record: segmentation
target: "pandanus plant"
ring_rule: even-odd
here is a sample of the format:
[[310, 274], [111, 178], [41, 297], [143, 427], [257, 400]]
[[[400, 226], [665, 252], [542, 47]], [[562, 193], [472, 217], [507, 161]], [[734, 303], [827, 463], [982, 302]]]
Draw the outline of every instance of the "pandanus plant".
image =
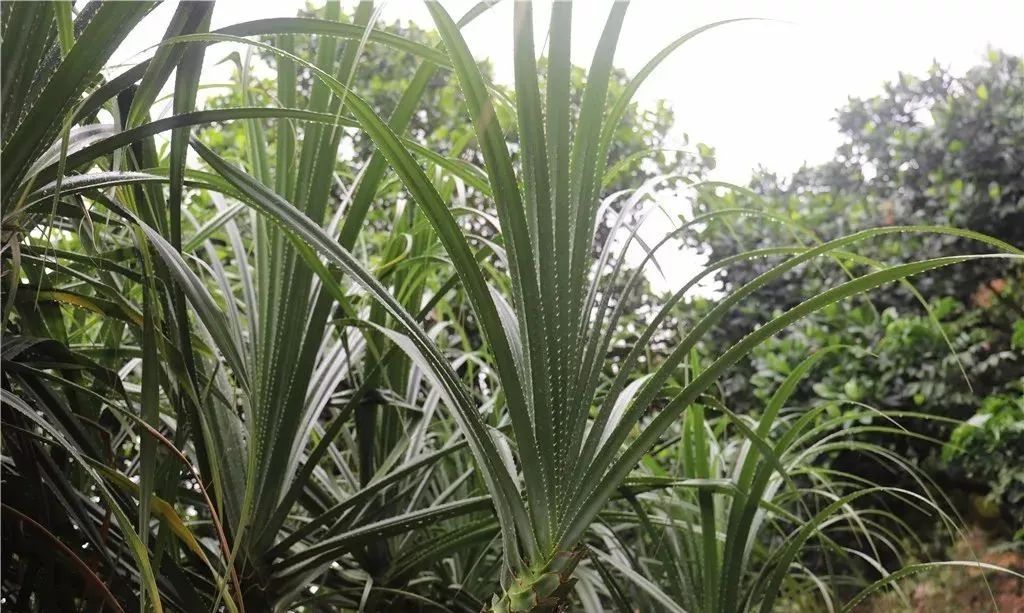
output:
[[[356, 570], [378, 576], [415, 576], [420, 568], [409, 555], [394, 567], [375, 541], [431, 523], [446, 529], [414, 544], [422, 549], [448, 535], [446, 520], [481, 510], [487, 499], [463, 495], [466, 469], [452, 457], [466, 445], [455, 432], [436, 445], [424, 435], [438, 398], [420, 399], [422, 384], [401, 352], [381, 347], [373, 335], [382, 313], [339, 285], [339, 279], [289, 229], [243, 213], [251, 191], [272, 184], [291, 214], [326, 225], [328, 212], [335, 216], [331, 244], [352, 248], [388, 166], [376, 155], [363, 168], [342, 220], [331, 208], [338, 144], [347, 126], [337, 80], [315, 84], [304, 107], [296, 99], [297, 64], [281, 61], [276, 69], [283, 107], [194, 111], [206, 44], [241, 35], [278, 35], [283, 50], [299, 35], [321, 35], [316, 64], [342, 79], [348, 78], [367, 38], [439, 58], [431, 48], [368, 29], [373, 5], [360, 4], [353, 23], [340, 22], [340, 4], [331, 3], [324, 19], [280, 19], [246, 23], [206, 35], [214, 3], [180, 3], [153, 57], [105, 81], [99, 72], [128, 31], [153, 8], [154, 3], [91, 3], [75, 16], [70, 4], [4, 4], [4, 145], [3, 152], [5, 336], [4, 369], [5, 444], [15, 461], [4, 477], [31, 485], [23, 498], [8, 496], [4, 513], [45, 518], [39, 529], [99, 552], [110, 585], [101, 591], [118, 609], [134, 588], [140, 592], [140, 606], [196, 611], [223, 603], [231, 609], [268, 610], [291, 601], [299, 589], [339, 558], [356, 556]], [[449, 273], [424, 297], [426, 255], [436, 241], [426, 225], [401, 215], [384, 253], [401, 252], [407, 238], [417, 259], [375, 270], [374, 286], [421, 322], [454, 288]], [[185, 167], [191, 126], [241, 120], [248, 134], [248, 174], [241, 175], [197, 141], [194, 146], [244, 192], [219, 176]], [[429, 62], [417, 74], [390, 119], [396, 131], [408, 123], [437, 67]], [[196, 509], [214, 525], [205, 542], [188, 528], [175, 503]], [[173, 116], [152, 121], [148, 113], [173, 72]], [[340, 602], [358, 605], [364, 587], [342, 577], [320, 584], [338, 589]], [[265, 120], [280, 120], [273, 166], [262, 144]], [[417, 407], [420, 417], [375, 416], [376, 405]], [[421, 148], [416, 151], [439, 167], [461, 168], [460, 164]], [[73, 552], [70, 559], [91, 584], [104, 584]], [[187, 191], [203, 194], [209, 211], [187, 206]], [[153, 136], [170, 132], [170, 152], [161, 156]], [[462, 477], [436, 476], [435, 464], [447, 461]], [[67, 522], [39, 510], [58, 500]], [[35, 430], [62, 452], [56, 465]], [[107, 528], [102, 504], [111, 508], [117, 523]], [[115, 459], [122, 444], [130, 450], [126, 465]], [[81, 474], [62, 474], [68, 456]], [[404, 538], [395, 544], [399, 554], [414, 546]], [[453, 182], [440, 180], [437, 189], [450, 195]], [[23, 593], [46, 593], [29, 580]], [[20, 560], [33, 548], [18, 540]], [[488, 6], [482, 3], [466, 16], [467, 22]], [[62, 304], [80, 309], [67, 320]], [[436, 556], [418, 556], [419, 564], [431, 564]], [[370, 278], [363, 262], [348, 261]]]
[[[59, 339], [57, 346], [24, 340], [5, 353], [4, 408], [20, 479], [37, 473], [83, 535], [119, 576], [137, 577], [143, 605], [267, 610], [293, 602], [296, 591], [346, 556], [356, 556], [373, 575], [400, 576], [410, 568], [379, 572], [388, 562], [372, 542], [493, 507], [500, 538], [502, 572], [488, 606], [497, 612], [566, 610], [589, 528], [640, 460], [722, 374], [761, 342], [817, 309], [892, 281], [978, 256], [948, 257], [885, 267], [852, 278], [765, 322], [679, 386], [668, 386], [702, 338], [730, 309], [785, 273], [823, 256], [851, 257], [847, 249], [884, 232], [938, 231], [970, 236], [1020, 258], [1020, 250], [973, 234], [940, 228], [884, 228], [817, 243], [751, 251], [715, 264], [728, 267], [756, 257], [784, 257], [775, 267], [727, 296], [683, 335], [665, 360], [645, 377], [633, 378], [648, 341], [711, 267], [678, 289], [643, 330], [608, 382], [603, 367], [624, 315], [622, 297], [638, 288], [643, 272], [629, 274], [623, 292], [611, 290], [626, 273], [624, 248], [594, 244], [610, 150], [633, 94], [670, 52], [716, 23], [682, 35], [653, 58], [615, 99], [609, 99], [609, 80], [628, 3], [614, 2], [576, 106], [569, 86], [572, 3], [553, 3], [544, 89], [540, 88], [531, 3], [516, 2], [513, 34], [518, 155], [512, 156], [496, 109], [495, 90], [483, 77], [459, 29], [488, 6], [483, 3], [456, 24], [441, 4], [427, 3], [443, 44], [433, 48], [372, 28], [372, 4], [363, 2], [353, 24], [338, 22], [338, 5], [329, 5], [326, 19], [273, 19], [240, 24], [207, 33], [211, 4], [181, 3], [154, 57], [97, 86], [95, 77], [118, 41], [151, 7], [126, 3], [90, 5], [72, 25], [70, 6], [4, 5], [5, 114], [2, 182], [6, 256], [17, 266], [19, 245], [40, 223], [78, 234], [86, 254], [28, 251], [42, 261], [5, 282], [4, 313], [11, 312], [15, 292], [82, 306], [100, 318], [80, 335], [91, 353], [130, 342], [139, 387], [125, 390], [115, 372], [67, 349], [59, 318], [20, 309], [21, 333]], [[440, 244], [452, 278], [428, 299], [414, 267], [395, 275], [373, 270], [351, 250], [389, 167], [433, 232], [408, 221], [419, 250]], [[205, 46], [222, 40], [250, 45], [276, 55], [279, 107], [194, 110]], [[482, 172], [401, 137], [424, 88], [438, 70], [457, 78], [484, 163]], [[402, 384], [406, 369], [416, 368], [458, 426], [452, 444], [398, 457], [416, 429], [405, 422], [380, 439], [387, 462], [375, 465], [380, 389]], [[485, 403], [498, 422], [485, 421], [477, 396], [422, 322], [453, 287], [467, 300], [485, 344], [476, 357], [494, 374]], [[421, 57], [423, 64], [387, 122], [359, 96], [350, 79], [362, 44], [384, 44]], [[416, 494], [405, 512], [394, 512], [382, 497], [421, 477], [435, 461], [465, 446], [487, 494], [448, 499], [457, 482], [426, 505]], [[451, 192], [427, 175], [424, 164], [458, 177], [492, 199], [498, 217], [496, 237], [471, 237], [448, 202]], [[375, 146], [336, 225], [328, 220], [341, 129], [363, 130]], [[139, 460], [127, 468], [107, 461], [83, 409], [99, 385], [116, 391], [103, 401], [120, 419], [118, 443], [139, 435]], [[191, 127], [231, 119], [246, 122], [248, 153], [241, 169], [192, 136]], [[442, 557], [488, 537], [491, 523], [461, 525], [427, 542], [425, 559]], [[224, 196], [231, 201], [184, 241], [185, 189]], [[191, 537], [169, 503], [179, 497], [205, 507], [213, 525], [213, 545]], [[66, 450], [90, 484], [83, 495], [44, 457], [39, 437]], [[329, 458], [343, 471], [340, 453], [359, 458], [361, 470], [345, 488], [325, 484], [323, 465]], [[365, 365], [333, 419], [324, 422], [332, 391], [348, 376], [351, 355]], [[52, 79], [8, 101], [8, 78], [30, 79], [29, 64], [51, 70]], [[148, 110], [174, 70], [173, 116], [150, 122]], [[294, 55], [291, 36], [320, 35], [315, 61]], [[315, 78], [306, 109], [294, 97], [299, 66]], [[262, 146], [265, 120], [279, 121], [273, 160]], [[106, 507], [116, 516], [114, 546], [97, 529]], [[206, 239], [222, 230], [231, 246], [227, 262]], [[105, 252], [91, 230], [97, 221], [119, 248]], [[169, 130], [170, 154], [162, 159], [151, 137]], [[72, 275], [81, 291], [53, 293], [63, 275]], [[352, 415], [356, 420], [354, 449], [340, 444]], [[190, 146], [213, 172], [188, 169]], [[616, 218], [617, 230], [631, 230], [626, 207]], [[371, 580], [354, 602], [365, 604], [376, 589]], [[101, 125], [99, 110], [109, 111], [117, 123]], [[183, 473], [190, 484], [188, 495], [177, 492]], [[135, 567], [116, 554], [129, 546]], [[649, 251], [645, 264], [667, 243], [670, 236]], [[168, 527], [152, 537], [152, 518]], [[274, 35], [274, 45], [245, 37]], [[90, 371], [88, 390], [75, 377]], [[56, 260], [81, 264], [60, 270]], [[11, 55], [32, 61], [9, 65]]]
[[[514, 27], [515, 99], [520, 144], [517, 173], [487, 87], [456, 24], [439, 3], [428, 5], [463, 93], [475, 129], [500, 222], [511, 296], [507, 301], [493, 289], [432, 190], [422, 181], [408, 154], [389, 145], [392, 135], [376, 133], [374, 118], [352, 106], [353, 113], [384, 153], [433, 223], [472, 302], [500, 381], [509, 421], [511, 445], [483, 426], [473, 406], [465, 406], [455, 385], [448, 400], [467, 436], [499, 517], [506, 573], [490, 607], [496, 611], [551, 611], [565, 609], [585, 532], [637, 463], [715, 380], [759, 343], [800, 318], [827, 305], [894, 280], [973, 257], [949, 257], [887, 267], [859, 276], [805, 301], [745, 336], [669, 397], [662, 398], [667, 382], [707, 331], [733, 306], [782, 274], [817, 257], [833, 254], [880, 233], [928, 230], [919, 228], [888, 228], [854, 234], [815, 246], [746, 253], [720, 266], [756, 256], [786, 254], [791, 256], [724, 299], [680, 339], [667, 358], [647, 377], [630, 382], [636, 364], [655, 331], [690, 287], [712, 271], [705, 271], [673, 295], [639, 337], [606, 390], [599, 385], [601, 369], [622, 313], [602, 287], [607, 257], [591, 258], [601, 201], [601, 179], [608, 166], [608, 153], [617, 125], [636, 90], [666, 56], [705, 27], [679, 37], [640, 70], [617, 100], [607, 100], [609, 76], [628, 3], [614, 3], [595, 51], [577, 115], [572, 117], [568, 81], [572, 3], [553, 4], [548, 39], [546, 92], [540, 94], [531, 3], [516, 2]], [[410, 326], [405, 329], [429, 361], [432, 349], [415, 340], [419, 334]], [[444, 368], [435, 368], [440, 386], [450, 386]], [[661, 401], [657, 414], [646, 417], [655, 399]], [[1020, 254], [1014, 247], [999, 243], [1000, 249]], [[612, 268], [620, 272], [624, 250]]]
[[[665, 441], [642, 463], [648, 484], [659, 481], [673, 486], [632, 495], [629, 508], [603, 512], [606, 522], [598, 534], [604, 545], [591, 548], [599, 564], [615, 572], [603, 572], [612, 594], [629, 592], [625, 586], [634, 585], [634, 599], [642, 610], [689, 611], [774, 611], [780, 605], [850, 611], [880, 589], [891, 587], [907, 608], [912, 606], [897, 581], [918, 572], [954, 566], [999, 570], [976, 561], [906, 562], [900, 541], [918, 539], [911, 521], [877, 498], [935, 517], [956, 539], [959, 526], [946, 510], [949, 505], [928, 493], [928, 476], [911, 461], [890, 449], [868, 440], [868, 435], [923, 436], [902, 426], [906, 419], [953, 420], [909, 411], [882, 411], [853, 400], [831, 400], [813, 407], [790, 406], [793, 393], [827, 356], [844, 356], [855, 348], [831, 345], [794, 364], [758, 413], [737, 415], [713, 395], [705, 395], [689, 408], [676, 435]], [[882, 465], [923, 486], [917, 491], [880, 486], [864, 475], [840, 470], [828, 460], [833, 454], [856, 452], [859, 461]], [[685, 378], [699, 375], [700, 361], [696, 355], [691, 358]], [[640, 539], [627, 538], [636, 531]]]

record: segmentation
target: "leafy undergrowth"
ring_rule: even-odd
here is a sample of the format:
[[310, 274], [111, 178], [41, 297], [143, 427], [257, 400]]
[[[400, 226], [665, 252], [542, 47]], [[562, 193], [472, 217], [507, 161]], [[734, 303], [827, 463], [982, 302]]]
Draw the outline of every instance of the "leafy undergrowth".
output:
[[[1024, 581], [1010, 574], [952, 567], [947, 569], [918, 575], [900, 583], [906, 602], [895, 592], [888, 592], [869, 600], [854, 610], [858, 613], [933, 613], [979, 611], [997, 611], [1001, 613], [1024, 613]], [[971, 560], [975, 555], [979, 561], [1019, 572], [1024, 571], [1024, 546], [1018, 543], [992, 542], [991, 535], [975, 527], [951, 549], [949, 559]]]

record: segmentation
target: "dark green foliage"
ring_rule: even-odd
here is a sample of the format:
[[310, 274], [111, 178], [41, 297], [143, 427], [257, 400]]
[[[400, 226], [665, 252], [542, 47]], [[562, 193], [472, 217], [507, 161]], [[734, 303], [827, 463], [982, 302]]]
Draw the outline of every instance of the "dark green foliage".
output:
[[[753, 216], [709, 222], [699, 242], [717, 260], [747, 249], [786, 242], [825, 240], [859, 228], [908, 223], [959, 226], [990, 234], [1017, 246], [1024, 244], [1024, 67], [1022, 59], [993, 50], [985, 63], [958, 77], [937, 66], [921, 80], [904, 74], [878, 97], [852, 100], [836, 120], [847, 140], [830, 163], [803, 169], [786, 179], [762, 172], [751, 183], [752, 193], [707, 191], [702, 205], [710, 210], [740, 206], [774, 215], [774, 219]], [[758, 349], [751, 361], [722, 383], [726, 397], [740, 411], [755, 406], [759, 388], [784, 377], [791, 365], [812, 350], [838, 343], [864, 347], [863, 359], [829, 358], [819, 378], [804, 385], [794, 400], [803, 406], [839, 400], [859, 402], [885, 410], [919, 411], [938, 418], [966, 420], [997, 399], [1021, 395], [1024, 359], [1011, 338], [1024, 326], [1024, 292], [1020, 264], [973, 263], [961, 268], [937, 271], [913, 280], [918, 296], [907, 286], [867, 299], [836, 304]], [[761, 301], [740, 307], [718, 333], [716, 342], [729, 343], [757, 325], [766, 311], [781, 311], [870, 263], [848, 263], [846, 270], [829, 261], [795, 271], [763, 290]], [[1005, 477], [958, 466], [981, 447], [943, 463], [935, 442], [880, 435], [877, 439], [906, 452], [944, 485], [992, 492], [993, 500], [1004, 498], [999, 508], [1011, 525], [1020, 526], [1019, 507], [1003, 497]], [[900, 235], [880, 238], [860, 252], [879, 262], [966, 252], [970, 241], [952, 235]], [[769, 261], [727, 268], [718, 278], [726, 288], [744, 284], [769, 266]], [[944, 441], [956, 425], [940, 421], [914, 421], [914, 431]], [[1024, 465], [1019, 447], [1001, 447], [1009, 465]], [[931, 304], [930, 316], [921, 303], [922, 299]]]
[[956, 428], [944, 450], [943, 457], [950, 465], [950, 470], [962, 474], [967, 478], [987, 484], [989, 491], [984, 499], [976, 501], [977, 511], [987, 517], [1002, 515], [1009, 521], [1009, 526], [1016, 531], [1015, 538], [1024, 539], [1024, 466], [1021, 460], [1024, 456], [1024, 388], [1010, 389], [1006, 395], [987, 396], [978, 412], [964, 424]]

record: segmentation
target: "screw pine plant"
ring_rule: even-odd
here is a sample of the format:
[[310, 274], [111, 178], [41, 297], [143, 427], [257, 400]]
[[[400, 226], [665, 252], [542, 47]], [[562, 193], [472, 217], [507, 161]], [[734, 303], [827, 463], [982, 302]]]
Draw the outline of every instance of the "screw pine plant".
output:
[[[503, 593], [491, 602], [495, 611], [555, 610], [566, 606], [566, 586], [579, 555], [577, 548], [587, 528], [642, 456], [719, 375], [765, 338], [803, 315], [827, 304], [914, 273], [953, 263], [955, 259], [939, 259], [884, 269], [849, 281], [805, 302], [773, 320], [732, 347], [674, 395], [631, 441], [630, 433], [701, 336], [725, 310], [783, 272], [814, 257], [870, 237], [871, 232], [846, 237], [793, 256], [732, 294], [685, 336], [661, 366], [639, 385], [625, 385], [649, 331], [644, 333], [600, 403], [595, 396], [600, 368], [619, 315], [597, 301], [599, 280], [590, 257], [599, 203], [600, 178], [607, 166], [607, 153], [617, 122], [636, 89], [665, 55], [698, 31], [683, 36], [645, 67], [618, 100], [606, 101], [608, 77], [627, 3], [614, 4], [592, 61], [578, 115], [571, 119], [565, 74], [568, 69], [572, 4], [556, 3], [552, 9], [546, 97], [542, 99], [538, 86], [530, 3], [517, 3], [515, 27], [516, 104], [521, 146], [521, 182], [517, 179], [492, 102], [461, 35], [440, 4], [429, 5], [466, 99], [484, 157], [502, 227], [512, 291], [510, 323], [491, 322], [486, 333], [505, 394], [526, 495], [494, 491], [508, 482], [502, 473], [491, 478], [493, 499], [508, 498], [519, 549], [509, 548], [510, 536], [505, 536], [505, 558], [510, 574]], [[482, 291], [476, 302], [478, 317], [486, 321], [489, 307]]]
[[[660, 483], [668, 487], [631, 496], [628, 510], [610, 510], [602, 515], [622, 531], [640, 531], [640, 542], [624, 539], [620, 531], [602, 530], [603, 547], [594, 547], [595, 556], [609, 568], [608, 580], [625, 579], [618, 585], [650, 610], [773, 611], [781, 603], [821, 602], [825, 610], [848, 610], [881, 587], [895, 582], [904, 572], [885, 572], [887, 558], [901, 559], [900, 539], [916, 539], [912, 526], [881, 504], [864, 505], [871, 496], [884, 496], [932, 512], [954, 533], [957, 524], [928, 496], [896, 488], [881, 488], [859, 475], [842, 472], [828, 465], [829, 454], [854, 449], [864, 460], [890, 466], [922, 484], [928, 479], [919, 469], [893, 451], [863, 439], [880, 431], [910, 437], [901, 420], [934, 417], [913, 412], [883, 412], [854, 402], [844, 411], [839, 401], [809, 409], [785, 409], [798, 385], [826, 355], [849, 351], [850, 347], [834, 346], [818, 351], [796, 365], [757, 415], [736, 415], [713, 396], [705, 396], [691, 406], [678, 432], [679, 445], [664, 445], [642, 464], [647, 476], [634, 478], [631, 485]], [[687, 378], [699, 373], [700, 359], [692, 355]], [[914, 565], [918, 571], [937, 567], [944, 563]], [[875, 583], [864, 576], [881, 572], [882, 578]], [[815, 566], [829, 568], [828, 575], [816, 573]], [[814, 558], [828, 558], [828, 564], [813, 563]], [[906, 595], [897, 589], [898, 597], [909, 606]], [[882, 417], [882, 424], [861, 421]]]
[[[612, 582], [597, 590], [586, 546], [610, 501], [632, 495], [630, 474], [658, 442], [676, 430], [700, 431], [702, 398], [719, 377], [760, 343], [818, 308], [911, 275], [972, 259], [1022, 256], [1017, 248], [970, 232], [944, 228], [887, 227], [822, 242], [755, 250], [728, 258], [696, 276], [666, 300], [610, 376], [606, 359], [623, 326], [624, 297], [641, 286], [643, 270], [626, 271], [625, 247], [610, 239], [595, 245], [598, 222], [606, 218], [604, 178], [621, 171], [608, 156], [635, 92], [670, 53], [717, 22], [682, 35], [653, 58], [615, 98], [608, 91], [628, 2], [614, 2], [576, 105], [570, 87], [571, 2], [553, 3], [542, 89], [530, 2], [515, 2], [512, 33], [516, 83], [511, 96], [484, 78], [459, 30], [491, 5], [482, 2], [456, 23], [440, 3], [427, 3], [442, 43], [434, 47], [377, 29], [373, 3], [361, 1], [349, 23], [333, 1], [320, 19], [278, 17], [209, 30], [212, 3], [181, 2], [152, 58], [105, 80], [99, 72], [126, 32], [153, 7], [142, 3], [93, 3], [74, 15], [70, 4], [4, 4], [3, 220], [4, 224], [4, 476], [25, 488], [5, 500], [5, 563], [20, 576], [4, 588], [24, 608], [71, 610], [86, 600], [119, 610], [248, 611], [432, 607], [452, 610], [555, 611], [568, 609], [575, 591], [587, 594], [591, 610], [618, 594]], [[693, 349], [725, 314], [779, 276], [825, 256], [855, 261], [857, 243], [896, 232], [942, 232], [975, 239], [1003, 255], [960, 255], [872, 269], [776, 315], [698, 370]], [[642, 377], [637, 373], [646, 345], [693, 286], [720, 267], [771, 256], [779, 262], [727, 296], [678, 340], [669, 356]], [[204, 53], [220, 41], [243, 44], [276, 57], [276, 106], [254, 106], [246, 62], [239, 60], [238, 107], [196, 110]], [[483, 169], [402, 136], [434, 77], [457, 80]], [[366, 45], [386, 45], [423, 62], [386, 121], [361, 95], [352, 75]], [[741, 605], [727, 587], [742, 573], [736, 541], [717, 542], [711, 516], [703, 516], [705, 562], [727, 548], [721, 583], [701, 593], [700, 610], [736, 611]], [[473, 233], [462, 217], [489, 214], [450, 205], [466, 185], [490, 199], [497, 214], [495, 236]], [[230, 120], [244, 124], [245, 152], [235, 161], [193, 131]], [[373, 155], [339, 172], [339, 143], [353, 129], [373, 140]], [[646, 200], [646, 185], [614, 216], [614, 235], [634, 241], [638, 225], [628, 217]], [[172, 115], [155, 120], [149, 115], [173, 72]], [[381, 212], [373, 204], [387, 190], [402, 190], [410, 206]], [[765, 585], [767, 606], [789, 565], [778, 564]], [[315, 58], [295, 53], [299, 36], [316, 37]], [[694, 462], [702, 439], [690, 435], [677, 443]], [[82, 586], [79, 597], [54, 592], [58, 579]], [[313, 77], [308, 98], [296, 95], [301, 70]], [[371, 236], [371, 217], [391, 228], [387, 236]], [[648, 251], [644, 265], [654, 260], [671, 235]], [[372, 242], [374, 259], [356, 249], [360, 240]], [[32, 83], [30, 66], [53, 78]], [[156, 135], [169, 135], [167, 151], [157, 147]], [[39, 552], [30, 533], [52, 544]], [[766, 434], [747, 429], [751, 442]]]
[[[292, 245], [286, 232], [219, 199], [244, 200], [244, 194], [213, 174], [193, 172], [184, 165], [190, 127], [215, 121], [244, 121], [252, 143], [262, 142], [260, 120], [306, 121], [299, 150], [290, 138], [278, 138], [275, 174], [267, 167], [265, 152], [253, 146], [246, 181], [267, 181], [324, 223], [340, 130], [340, 97], [319, 83], [305, 108], [193, 110], [204, 44], [161, 44], [154, 57], [105, 82], [92, 84], [117, 41], [94, 45], [114, 24], [131, 29], [125, 11], [140, 19], [153, 5], [94, 4], [77, 16], [79, 37], [57, 70], [66, 84], [73, 70], [83, 89], [48, 93], [65, 112], [53, 125], [73, 125], [63, 141], [32, 132], [39, 124], [29, 112], [6, 136], [3, 165], [14, 188], [4, 190], [5, 256], [11, 254], [3, 311], [16, 317], [5, 338], [5, 410], [16, 427], [9, 431], [19, 480], [38, 473], [47, 449], [25, 433], [42, 414], [59, 429], [44, 430], [95, 482], [69, 498], [80, 478], [68, 480], [51, 464], [18, 513], [34, 516], [39, 499], [61, 499], [71, 521], [46, 526], [69, 539], [80, 529], [116, 576], [141, 573], [139, 607], [199, 610], [222, 603], [230, 609], [272, 610], [338, 557], [366, 555], [364, 566], [382, 575], [392, 571], [371, 553], [371, 541], [481, 510], [487, 500], [465, 493], [462, 479], [422, 479], [466, 444], [454, 433], [437, 449], [423, 436], [410, 438], [419, 419], [406, 419], [386, 446], [376, 430], [351, 432], [351, 417], [381, 395], [372, 379], [386, 369], [396, 380], [387, 384], [410, 395], [408, 404], [385, 394], [392, 406], [413, 405], [429, 418], [438, 399], [420, 401], [422, 383], [402, 386], [409, 367], [398, 351], [378, 350], [347, 329], [328, 324], [330, 316], [355, 318], [365, 307], [301, 243]], [[321, 61], [339, 76], [350, 73], [373, 13], [368, 2], [356, 14], [357, 25], [325, 20], [268, 20], [228, 28], [230, 35], [322, 33]], [[133, 546], [137, 571], [92, 527], [103, 513], [91, 498], [93, 488], [117, 511], [116, 537]], [[204, 31], [213, 3], [181, 3], [171, 21], [164, 40]], [[383, 163], [370, 161], [345, 223], [360, 227], [355, 210], [366, 210], [382, 178]], [[174, 116], [150, 122], [146, 112], [175, 67]], [[201, 188], [218, 208], [200, 224], [185, 208], [184, 189]], [[190, 509], [214, 522], [217, 547], [211, 548], [191, 532], [181, 517]], [[407, 121], [434, 68], [428, 65], [391, 119], [395, 127]], [[421, 304], [422, 289], [406, 294], [405, 302], [423, 318], [455, 285], [442, 279], [432, 297]], [[26, 33], [39, 13], [5, 4], [5, 28]], [[410, 266], [381, 278], [404, 288], [430, 278], [413, 257]], [[358, 606], [365, 585], [341, 578], [334, 600]], [[170, 155], [160, 160], [152, 136], [170, 132]], [[295, 68], [278, 67], [281, 91], [294, 90]], [[134, 589], [128, 579], [111, 583], [121, 604]], [[364, 461], [353, 476], [349, 457], [385, 457], [380, 467]], [[50, 18], [62, 22], [71, 6], [46, 4]], [[417, 225], [415, 248], [427, 253], [432, 240]], [[22, 599], [39, 598], [48, 591], [28, 582]], [[40, 224], [58, 234], [39, 241], [31, 233]], [[14, 560], [30, 565], [32, 547], [27, 542]], [[129, 450], [126, 466], [111, 457], [121, 444]], [[92, 423], [114, 417], [97, 439]], [[98, 110], [112, 114], [115, 125], [99, 123]], [[183, 479], [202, 499], [178, 492]], [[334, 53], [345, 39], [349, 42], [337, 67]], [[67, 322], [61, 304], [81, 309]], [[327, 17], [338, 20], [341, 8], [333, 3]], [[38, 46], [57, 45], [53, 31]], [[367, 356], [362, 374], [349, 368]], [[149, 526], [156, 516], [161, 526], [154, 537]], [[207, 577], [198, 583], [185, 579], [194, 572]], [[419, 568], [405, 563], [403, 573], [415, 575]], [[174, 533], [184, 540], [184, 549], [168, 538]], [[422, 151], [444, 166], [453, 162]], [[130, 264], [137, 257], [145, 266], [140, 272]], [[283, 363], [290, 364], [289, 376], [279, 376]], [[97, 406], [97, 389], [109, 394]], [[357, 439], [351, 450], [339, 441]], [[34, 147], [39, 157], [22, 159]]]

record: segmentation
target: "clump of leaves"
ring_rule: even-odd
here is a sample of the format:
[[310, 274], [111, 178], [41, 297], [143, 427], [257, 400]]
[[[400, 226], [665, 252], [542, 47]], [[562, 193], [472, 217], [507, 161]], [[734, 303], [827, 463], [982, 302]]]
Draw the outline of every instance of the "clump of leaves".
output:
[[979, 512], [989, 516], [1002, 514], [1008, 519], [1017, 539], [1024, 539], [1024, 380], [1015, 394], [995, 395], [985, 398], [978, 412], [964, 423], [955, 429], [943, 451], [943, 458], [957, 467], [970, 478], [985, 482], [989, 488], [987, 496], [977, 503]]

